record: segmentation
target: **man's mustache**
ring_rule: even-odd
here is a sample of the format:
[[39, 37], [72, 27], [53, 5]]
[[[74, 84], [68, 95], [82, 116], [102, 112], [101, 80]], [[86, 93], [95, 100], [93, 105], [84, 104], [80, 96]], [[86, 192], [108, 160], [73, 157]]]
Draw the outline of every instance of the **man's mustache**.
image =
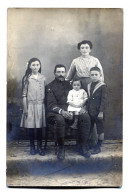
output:
[[60, 76], [57, 78], [64, 78], [66, 77]]

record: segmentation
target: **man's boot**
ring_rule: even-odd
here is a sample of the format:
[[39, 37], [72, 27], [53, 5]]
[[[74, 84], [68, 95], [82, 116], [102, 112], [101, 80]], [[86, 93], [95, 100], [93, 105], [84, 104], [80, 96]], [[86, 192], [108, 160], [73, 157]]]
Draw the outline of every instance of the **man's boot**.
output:
[[94, 149], [91, 149], [91, 152], [90, 150], [91, 154], [97, 154], [101, 152], [101, 148], [102, 140], [98, 140], [97, 145], [92, 148]]
[[84, 145], [85, 146], [82, 146], [81, 154], [86, 158], [88, 158], [92, 155], [91, 154], [89, 150], [89, 147]]
[[65, 130], [65, 126], [61, 126], [63, 127], [57, 127], [57, 138], [58, 148], [57, 157], [59, 160], [63, 160], [65, 157], [65, 149], [64, 144]]

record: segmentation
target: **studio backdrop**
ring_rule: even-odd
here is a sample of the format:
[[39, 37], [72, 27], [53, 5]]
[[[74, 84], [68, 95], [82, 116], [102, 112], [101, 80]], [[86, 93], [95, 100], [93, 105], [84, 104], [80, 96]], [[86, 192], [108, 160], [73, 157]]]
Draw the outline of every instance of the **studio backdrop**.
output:
[[7, 133], [8, 139], [26, 139], [26, 133], [19, 128], [22, 109], [22, 77], [24, 76], [27, 66], [28, 60], [33, 57], [36, 57], [40, 59], [42, 64], [42, 73], [46, 78], [47, 84], [54, 79], [54, 68], [56, 64], [64, 64], [67, 68], [67, 72], [73, 59], [81, 55], [77, 47], [77, 43], [83, 40], [90, 40], [93, 44], [91, 55], [98, 58], [103, 68], [105, 80], [108, 88], [108, 96], [106, 108], [105, 133], [105, 139], [122, 139], [122, 100], [123, 52], [123, 9], [108, 9], [66, 8], [13, 8], [9, 8], [7, 14], [7, 69]]

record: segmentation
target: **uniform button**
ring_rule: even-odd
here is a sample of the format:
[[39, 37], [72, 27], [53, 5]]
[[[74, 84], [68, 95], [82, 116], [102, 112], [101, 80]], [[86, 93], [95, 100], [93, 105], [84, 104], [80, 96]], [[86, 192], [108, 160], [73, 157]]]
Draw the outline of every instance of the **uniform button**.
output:
[[94, 98], [93, 97], [93, 99], [94, 99]]

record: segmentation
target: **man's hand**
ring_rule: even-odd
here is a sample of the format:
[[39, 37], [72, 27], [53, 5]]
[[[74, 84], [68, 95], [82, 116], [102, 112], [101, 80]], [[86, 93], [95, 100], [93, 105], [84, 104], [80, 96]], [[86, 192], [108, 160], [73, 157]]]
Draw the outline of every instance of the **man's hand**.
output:
[[71, 119], [72, 117], [71, 113], [70, 113], [67, 111], [62, 110], [61, 113], [63, 117], [67, 119]]
[[98, 117], [97, 118], [101, 120], [103, 119], [103, 112], [99, 112]]

